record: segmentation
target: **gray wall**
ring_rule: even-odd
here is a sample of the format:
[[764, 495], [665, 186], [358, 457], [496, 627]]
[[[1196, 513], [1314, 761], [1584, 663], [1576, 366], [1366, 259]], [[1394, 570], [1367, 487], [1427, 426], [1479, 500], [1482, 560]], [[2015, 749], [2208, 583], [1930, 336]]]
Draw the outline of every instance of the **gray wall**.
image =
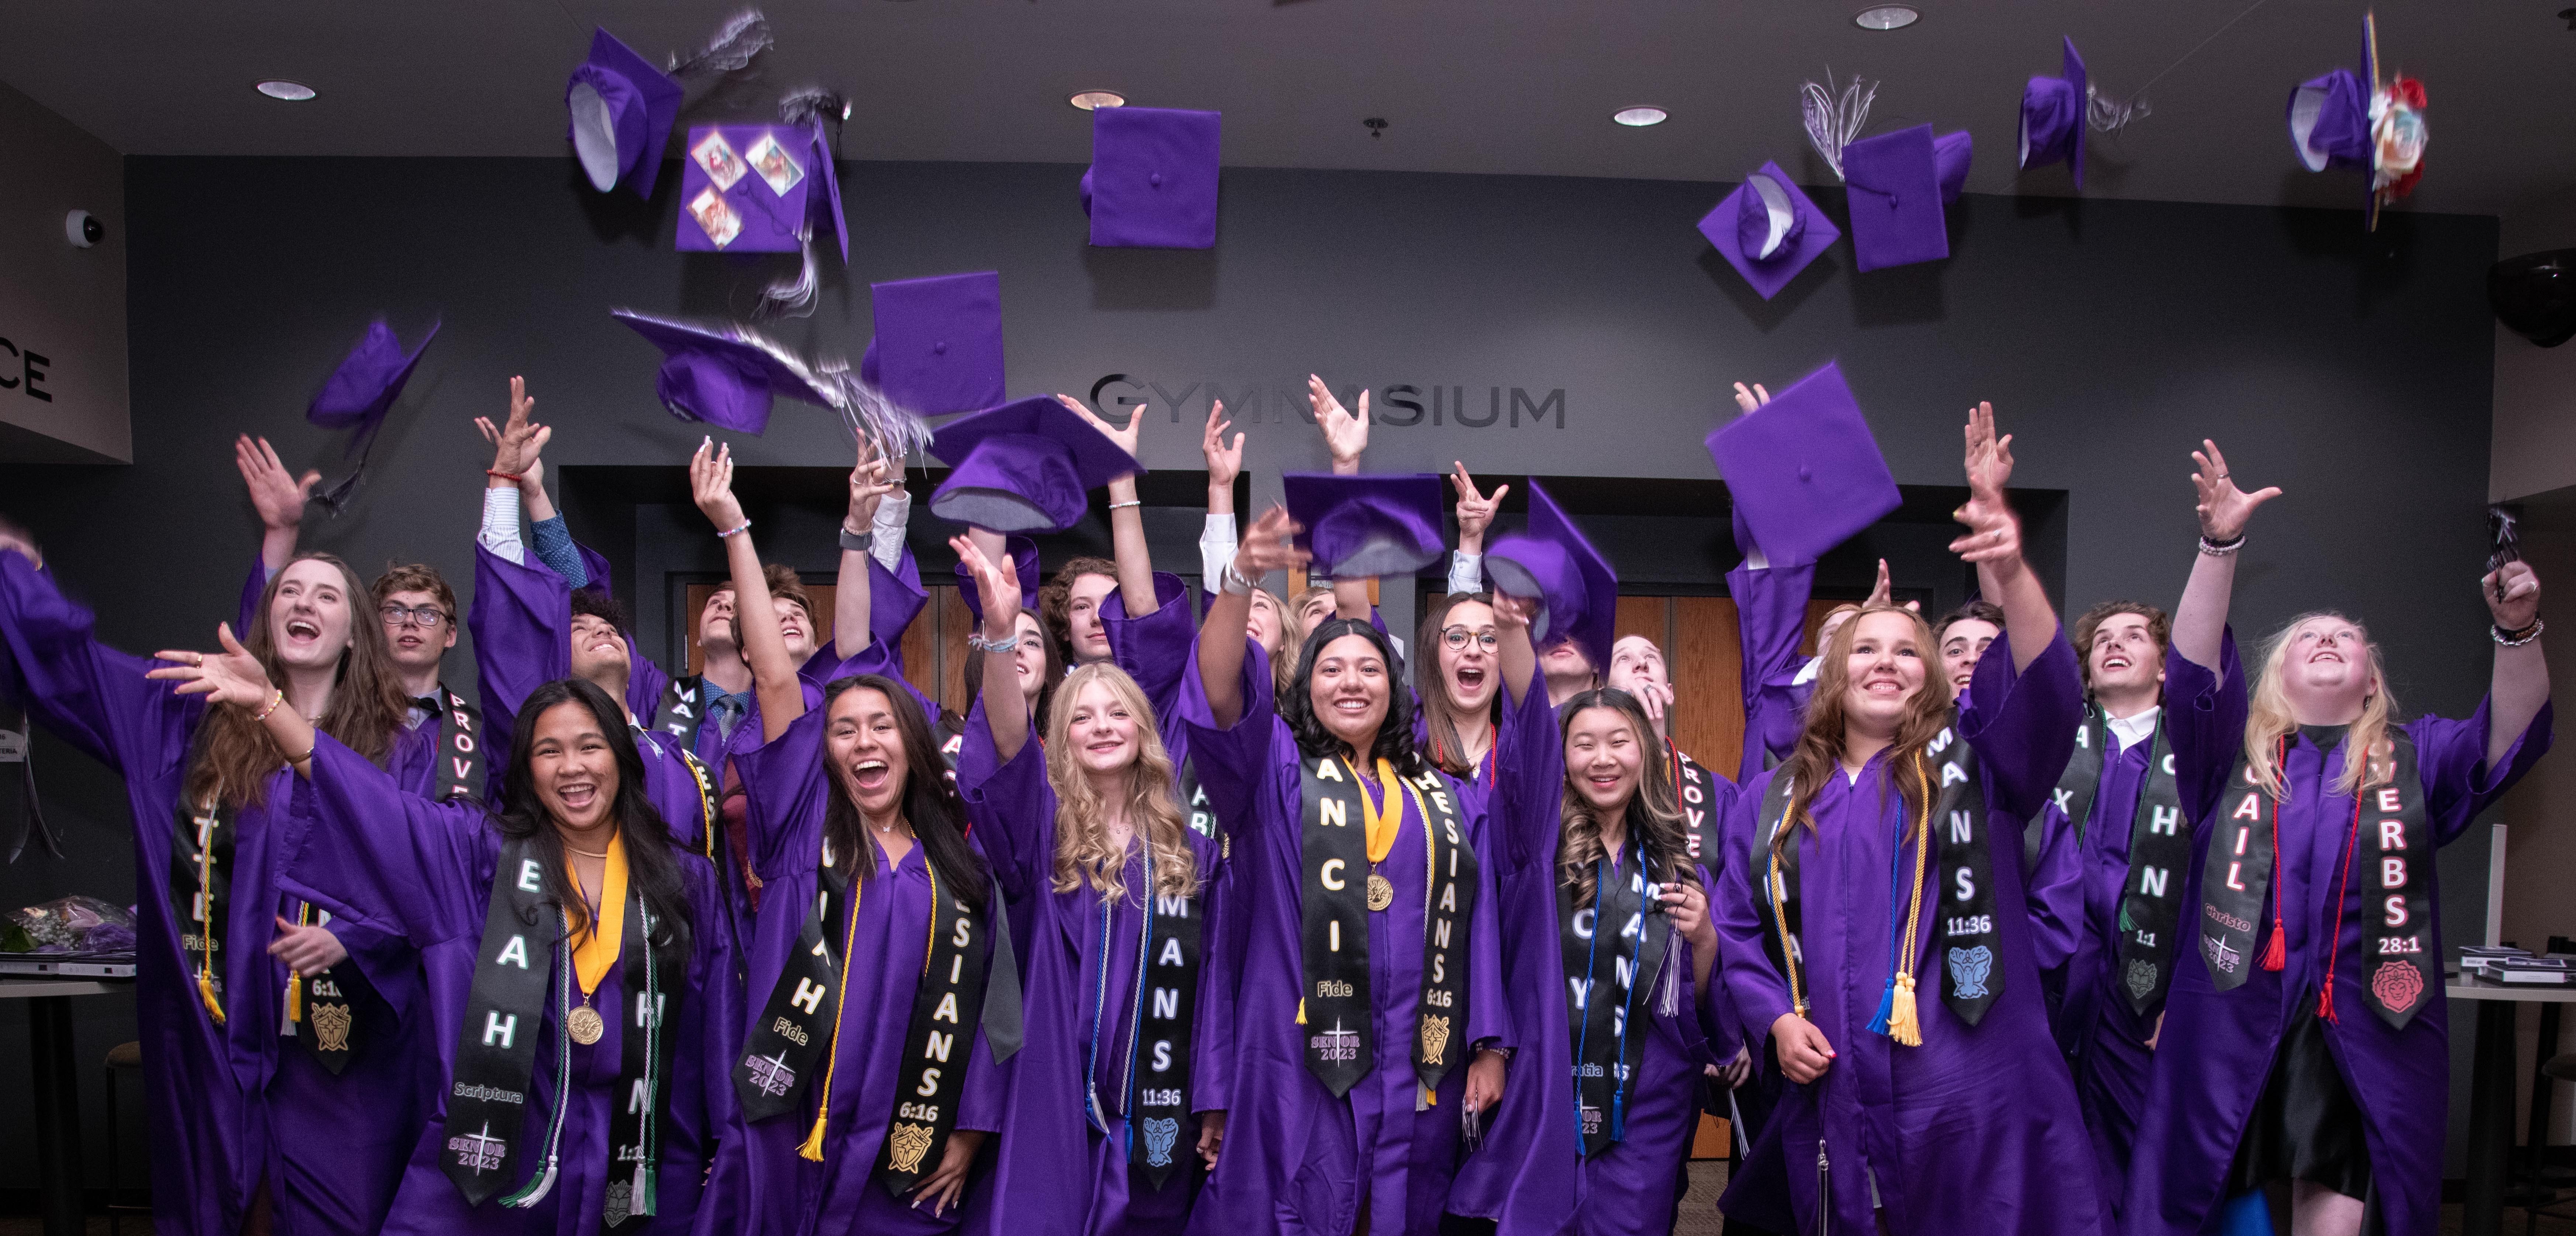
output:
[[[1954, 207], [1951, 261], [1856, 276], [1842, 247], [1771, 303], [1758, 300], [1692, 229], [1725, 185], [1236, 169], [1225, 172], [1220, 248], [1202, 253], [1088, 250], [1071, 165], [857, 164], [844, 167], [855, 259], [793, 336], [854, 356], [868, 337], [868, 280], [999, 268], [1015, 394], [1057, 390], [1152, 399], [1144, 461], [1165, 473], [1190, 473], [1211, 386], [1246, 414], [1255, 501], [1277, 492], [1277, 472], [1325, 465], [1317, 434], [1279, 409], [1309, 370], [1345, 387], [1458, 388], [1471, 421], [1498, 400], [1500, 420], [1462, 428], [1446, 395], [1436, 424], [1380, 425], [1369, 463], [1382, 471], [1468, 463], [1481, 474], [1712, 480], [1701, 437], [1731, 413], [1730, 379], [1785, 383], [1839, 356], [1901, 483], [1956, 485], [1963, 410], [1989, 398], [2016, 439], [2017, 487], [2058, 492], [2040, 565], [2066, 601], [2176, 595], [2192, 555], [2188, 448], [2215, 435], [2241, 477], [2290, 491], [2260, 519], [2243, 563], [2238, 618], [2249, 633], [2314, 605], [2356, 610], [2386, 644], [2407, 706], [2456, 713], [2482, 691], [2488, 650], [2477, 596], [2494, 346], [2481, 281], [2498, 243], [2493, 219], [2395, 213], [2366, 241], [2355, 213], [1969, 196]], [[428, 559], [465, 580], [485, 452], [469, 418], [503, 412], [507, 377], [525, 373], [570, 479], [574, 529], [620, 557], [621, 590], [656, 610], [671, 571], [712, 569], [701, 545], [639, 547], [639, 530], [701, 528], [640, 492], [626, 468], [677, 465], [701, 432], [662, 413], [651, 392], [658, 353], [606, 316], [610, 306], [708, 314], [742, 306], [781, 262], [671, 253], [676, 174], [655, 203], [591, 195], [568, 160], [128, 160], [134, 466], [0, 470], [0, 511], [35, 528], [70, 587], [99, 605], [104, 637], [130, 649], [205, 642], [233, 601], [256, 535], [227, 454], [235, 432], [268, 433], [290, 461], [340, 474], [339, 442], [303, 424], [302, 405], [372, 315], [386, 312], [407, 340], [439, 316], [446, 324], [382, 440], [356, 510], [308, 524], [308, 541], [372, 570], [392, 557]], [[74, 855], [0, 870], [0, 905], [77, 889], [123, 897], [133, 887], [122, 798], [112, 777], [47, 740], [38, 757]], [[1662, 587], [1712, 589], [1727, 563], [1711, 515], [1722, 491], [1705, 484], [1611, 490], [1589, 508], [1604, 517], [1670, 515], [1701, 557], [1610, 548]], [[735, 444], [754, 465], [845, 469], [849, 449], [826, 414], [783, 403], [767, 437]], [[1951, 596], [1963, 577], [1923, 524], [1883, 536], [1902, 587]], [[759, 526], [775, 556], [826, 566], [828, 523], [782, 518]], [[2483, 853], [2445, 862], [2451, 938], [2475, 929]], [[18, 1121], [0, 1120], [0, 1188], [32, 1173]], [[102, 1001], [86, 1018], [85, 1059], [122, 1035], [123, 1009]], [[1865, 546], [1826, 573], [1830, 591], [1865, 589]], [[1166, 530], [1166, 564], [1194, 572], [1185, 520]], [[20, 1022], [0, 1016], [0, 1059], [16, 1058]], [[1561, 390], [1562, 422], [1528, 423]]]
[[[7, 84], [0, 84], [0, 144], [19, 173], [0, 178], [0, 338], [9, 342], [0, 352], [0, 459], [16, 462], [131, 462], [131, 438], [127, 389], [126, 250], [123, 202], [123, 160], [117, 151]], [[105, 227], [105, 239], [90, 248], [74, 247], [67, 238], [65, 216], [74, 209], [87, 210]]]

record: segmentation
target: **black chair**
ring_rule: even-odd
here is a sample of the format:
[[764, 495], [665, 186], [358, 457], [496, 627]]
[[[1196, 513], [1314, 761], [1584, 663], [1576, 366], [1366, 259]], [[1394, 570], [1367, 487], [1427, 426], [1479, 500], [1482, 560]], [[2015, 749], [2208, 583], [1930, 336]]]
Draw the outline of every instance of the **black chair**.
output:
[[139, 1205], [124, 1202], [121, 1181], [122, 1143], [118, 1133], [118, 1114], [117, 1077], [120, 1072], [139, 1073], [143, 1064], [139, 1042], [126, 1042], [113, 1048], [105, 1055], [104, 1068], [107, 1103], [108, 1161], [108, 1196], [106, 1209], [110, 1218], [112, 1236], [121, 1236], [121, 1220], [127, 1214], [149, 1215], [152, 1209], [148, 1203]]

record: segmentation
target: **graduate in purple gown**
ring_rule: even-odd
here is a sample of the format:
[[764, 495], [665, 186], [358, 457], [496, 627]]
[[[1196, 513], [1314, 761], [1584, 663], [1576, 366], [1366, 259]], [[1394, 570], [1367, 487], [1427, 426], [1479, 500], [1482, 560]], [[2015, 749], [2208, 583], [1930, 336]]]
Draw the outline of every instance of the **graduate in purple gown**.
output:
[[428, 973], [427, 1015], [443, 1069], [384, 1231], [398, 1233], [578, 1233], [644, 1220], [640, 1232], [687, 1233], [696, 1221], [711, 1145], [732, 1107], [722, 1068], [740, 1021], [738, 980], [712, 865], [678, 845], [640, 787], [643, 764], [619, 704], [590, 682], [571, 678], [539, 687], [520, 710], [499, 815], [470, 800], [433, 802], [403, 790], [392, 777], [273, 700], [265, 668], [224, 630], [221, 650], [152, 673], [208, 697], [219, 714], [254, 719], [311, 785], [287, 827], [294, 853], [288, 886], [340, 914], [402, 936]]
[[[2021, 555], [2019, 527], [2003, 496], [2012, 456], [1981, 404], [1966, 428], [1969, 532], [1952, 544], [2011, 615], [2010, 633], [1980, 667], [1975, 690], [1954, 709], [1932, 667], [1930, 634], [1916, 614], [1894, 606], [1865, 609], [1829, 645], [1799, 744], [1786, 763], [1749, 781], [1728, 824], [1718, 919], [1725, 984], [1744, 1027], [1790, 1083], [1764, 1132], [1771, 1166], [1750, 1169], [1721, 1204], [1775, 1230], [1897, 1233], [2092, 1233], [2106, 1223], [2069, 1076], [2050, 1039], [2023, 880], [2022, 822], [2037, 811], [2066, 761], [2081, 701], [2075, 663], [2039, 582]], [[2064, 876], [2031, 880], [2029, 896], [2073, 896], [2072, 847], [2043, 851]], [[1771, 1214], [1762, 1205], [1785, 1174], [1789, 1215]]]
[[988, 662], [984, 692], [970, 715], [958, 785], [1002, 888], [1033, 941], [1025, 957], [1029, 1017], [1026, 1049], [1013, 1061], [1010, 1126], [1000, 1140], [993, 1199], [982, 1227], [1019, 1236], [1182, 1232], [1206, 1162], [1214, 1162], [1224, 1112], [1198, 1083], [1235, 1049], [1231, 1035], [1209, 1026], [1203, 1010], [1232, 991], [1231, 976], [1210, 970], [1218, 958], [1206, 911], [1224, 853], [1219, 839], [1192, 830], [1175, 791], [1175, 769], [1156, 732], [1156, 715], [1133, 678], [1108, 661], [1077, 667], [1058, 690], [1040, 743], [1024, 693], [1011, 680], [1020, 632], [1002, 624], [1019, 610], [1018, 579], [960, 537], [954, 545], [975, 575], [987, 621], [976, 649]]
[[[157, 1223], [168, 1232], [229, 1236], [253, 1220], [300, 1232], [372, 1232], [383, 1220], [428, 1091], [406, 1024], [420, 996], [417, 963], [402, 940], [363, 922], [322, 914], [280, 885], [291, 855], [281, 822], [298, 791], [281, 752], [249, 722], [147, 679], [153, 662], [113, 650], [96, 638], [94, 615], [65, 597], [31, 540], [0, 533], [0, 638], [8, 642], [6, 693], [11, 703], [123, 777], [135, 823], [138, 1006]], [[401, 733], [403, 701], [379, 625], [364, 614], [365, 589], [336, 557], [298, 554], [263, 588], [247, 638], [265, 673], [285, 685], [262, 701], [313, 716], [369, 759], [390, 759]]]
[[1276, 508], [1255, 522], [1211, 603], [1182, 703], [1208, 795], [1228, 829], [1249, 915], [1239, 997], [1234, 1105], [1260, 1117], [1237, 1122], [1191, 1220], [1193, 1232], [1407, 1233], [1436, 1226], [1460, 1152], [1463, 1112], [1488, 1110], [1502, 1092], [1503, 1052], [1513, 1042], [1503, 993], [1484, 820], [1464, 813], [1455, 783], [1428, 768], [1412, 741], [1404, 688], [1390, 674], [1385, 636], [1363, 622], [1334, 618], [1308, 637], [1283, 715], [1274, 709], [1270, 669], [1245, 635], [1250, 577], [1295, 566], [1306, 556], [1283, 542], [1295, 525]]
[[1426, 759], [1445, 774], [1457, 779], [1467, 794], [1481, 801], [1490, 799], [1498, 782], [1497, 725], [1503, 710], [1499, 658], [1499, 633], [1491, 596], [1481, 593], [1450, 593], [1428, 607], [1419, 626], [1411, 672], [1417, 703], [1415, 732]]
[[[2300, 615], [2265, 644], [2244, 710], [2243, 738], [2216, 804], [2199, 823], [2185, 905], [2189, 911], [2137, 1134], [2122, 1219], [2131, 1234], [2214, 1231], [2222, 1205], [2262, 1189], [2285, 1230], [2332, 1235], [2433, 1232], [2437, 1225], [2450, 1060], [2435, 854], [2522, 776], [2551, 744], [2549, 677], [2538, 640], [2540, 584], [2528, 565], [2515, 560], [2480, 580], [2496, 646], [2489, 696], [2469, 718], [2400, 721], [2379, 649], [2360, 625], [2334, 612]], [[2193, 576], [2226, 577], [2243, 542], [2204, 514], [2203, 556]], [[2198, 478], [2205, 507], [2225, 507], [2234, 491], [2224, 460], [2208, 448]], [[2176, 645], [2196, 660], [2215, 652], [2216, 635], [2176, 628]]]
[[[821, 709], [807, 712], [782, 636], [769, 624], [744, 624], [745, 648], [761, 698], [762, 744], [735, 756], [748, 797], [750, 850], [763, 893], [744, 946], [748, 1019], [729, 1067], [739, 1112], [709, 1183], [727, 1211], [701, 1215], [701, 1233], [763, 1232], [800, 1236], [953, 1232], [991, 1172], [971, 1172], [989, 1133], [999, 1128], [1003, 1078], [995, 1063], [1017, 1047], [1021, 1008], [1004, 907], [941, 767], [927, 718], [909, 688], [881, 674], [850, 674], [827, 684]], [[691, 463], [694, 498], [718, 531], [742, 527], [728, 453], [703, 447]], [[745, 533], [724, 537], [732, 580], [751, 613], [769, 602], [757, 557]], [[879, 653], [873, 637], [851, 660]]]
[[[2025, 857], [2034, 857], [2040, 841], [2072, 827], [2082, 881], [2081, 917], [2063, 924], [2035, 921], [2040, 950], [2058, 999], [2057, 1035], [2074, 1075], [2105, 1198], [2119, 1211], [2179, 942], [2191, 935], [2184, 899], [2192, 853], [2192, 826], [2215, 802], [2240, 742], [2244, 720], [2242, 672], [2223, 630], [2233, 557], [2201, 555], [2175, 615], [2133, 600], [2100, 602], [2075, 621], [2072, 640], [2089, 698], [2072, 757], [2043, 811], [2026, 835]], [[2241, 492], [2222, 479], [2200, 504], [2203, 535], [2218, 543], [2239, 539], [2251, 510], [2280, 491]]]

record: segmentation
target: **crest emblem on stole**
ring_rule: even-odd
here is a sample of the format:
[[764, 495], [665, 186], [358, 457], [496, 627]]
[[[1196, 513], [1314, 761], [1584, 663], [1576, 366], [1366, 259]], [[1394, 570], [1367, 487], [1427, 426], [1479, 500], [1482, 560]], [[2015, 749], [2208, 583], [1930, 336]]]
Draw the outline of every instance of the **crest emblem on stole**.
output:
[[1177, 1118], [1149, 1118], [1141, 1122], [1145, 1136], [1148, 1167], [1168, 1167], [1172, 1162], [1172, 1151], [1177, 1139], [1179, 1127]]
[[320, 1049], [325, 1051], [340, 1052], [348, 1050], [352, 1016], [350, 1005], [334, 1003], [316, 1003], [309, 1006], [310, 1022]]
[[1962, 999], [1980, 999], [1987, 994], [1986, 981], [1991, 972], [1994, 956], [1988, 946], [1978, 945], [1973, 947], [1948, 949], [1946, 961], [1953, 992]]
[[906, 1174], [913, 1174], [919, 1171], [921, 1162], [933, 1139], [934, 1131], [931, 1126], [899, 1121], [890, 1128], [888, 1146], [890, 1162], [895, 1171]]
[[1443, 1015], [1434, 1015], [1421, 1018], [1421, 1032], [1424, 1062], [1435, 1065], [1443, 1063], [1446, 1044], [1450, 1036], [1450, 1017]]

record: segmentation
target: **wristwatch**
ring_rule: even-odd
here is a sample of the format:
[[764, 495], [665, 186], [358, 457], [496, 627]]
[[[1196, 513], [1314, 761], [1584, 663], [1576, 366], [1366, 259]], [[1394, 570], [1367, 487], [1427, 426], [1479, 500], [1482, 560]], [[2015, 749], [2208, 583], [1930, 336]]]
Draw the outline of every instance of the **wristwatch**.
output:
[[842, 549], [865, 554], [872, 552], [873, 540], [873, 529], [865, 532], [853, 532], [844, 522], [839, 531], [839, 544]]

